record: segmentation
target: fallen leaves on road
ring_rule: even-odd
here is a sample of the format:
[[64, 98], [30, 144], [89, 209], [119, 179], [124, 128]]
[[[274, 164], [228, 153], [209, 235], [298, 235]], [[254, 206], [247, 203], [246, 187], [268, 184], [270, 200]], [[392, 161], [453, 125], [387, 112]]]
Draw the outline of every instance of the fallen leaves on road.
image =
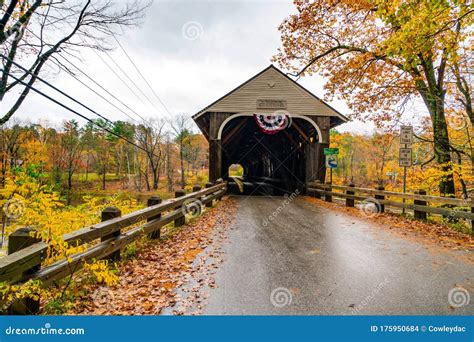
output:
[[[344, 212], [353, 216], [356, 216], [362, 219], [367, 220], [384, 228], [388, 228], [392, 232], [407, 238], [412, 237], [419, 241], [421, 240], [451, 249], [460, 250], [474, 250], [474, 243], [472, 237], [462, 233], [454, 231], [446, 225], [434, 223], [429, 223], [404, 217], [396, 214], [388, 213], [378, 214], [370, 218], [365, 217], [358, 208], [346, 207], [335, 203], [329, 202], [311, 197], [305, 196], [304, 199], [309, 202], [318, 206]], [[468, 258], [470, 262], [474, 262], [474, 258]]]
[[[225, 239], [227, 229], [230, 225], [235, 215], [237, 206], [236, 201], [231, 198], [226, 198], [214, 208], [206, 210], [203, 215], [182, 227], [176, 232], [165, 237], [163, 241], [148, 241], [138, 253], [136, 258], [125, 263], [120, 270], [120, 283], [110, 288], [91, 286], [88, 297], [78, 299], [73, 314], [104, 315], [155, 315], [163, 313], [164, 309], [174, 307], [173, 314], [199, 314], [207, 295], [201, 290], [206, 286], [210, 288], [215, 287], [215, 281], [212, 276], [218, 266], [222, 261], [222, 253], [220, 246]], [[182, 286], [190, 283], [194, 285], [188, 289]], [[102, 295], [99, 300], [95, 294], [99, 291]], [[182, 291], [185, 295], [177, 293]], [[187, 312], [192, 309], [197, 311]]]

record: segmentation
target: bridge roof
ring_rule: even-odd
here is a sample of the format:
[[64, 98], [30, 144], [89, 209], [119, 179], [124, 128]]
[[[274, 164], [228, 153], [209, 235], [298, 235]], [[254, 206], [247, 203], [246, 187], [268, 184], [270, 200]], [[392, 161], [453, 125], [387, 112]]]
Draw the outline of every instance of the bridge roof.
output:
[[349, 119], [274, 66], [271, 65], [260, 72], [231, 91], [193, 115], [194, 121], [200, 121], [199, 118], [206, 113], [215, 112], [242, 113], [271, 113], [277, 110], [285, 110], [291, 114], [310, 116], [323, 116], [331, 118], [331, 128], [347, 121]]

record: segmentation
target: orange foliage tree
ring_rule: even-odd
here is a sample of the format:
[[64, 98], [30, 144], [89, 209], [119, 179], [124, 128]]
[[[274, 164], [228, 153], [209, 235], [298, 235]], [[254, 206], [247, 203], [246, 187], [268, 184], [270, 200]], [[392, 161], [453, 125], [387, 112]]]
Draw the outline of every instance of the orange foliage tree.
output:
[[380, 124], [398, 118], [402, 105], [415, 96], [422, 99], [430, 116], [433, 133], [433, 151], [435, 159], [445, 176], [441, 178], [439, 187], [442, 194], [453, 194], [455, 190], [451, 160], [451, 150], [445, 113], [446, 81], [448, 70], [455, 69], [460, 60], [459, 52], [472, 34], [468, 27], [473, 21], [473, 2], [462, 0], [451, 1], [347, 0], [317, 0], [313, 2], [295, 0], [297, 14], [292, 15], [280, 25], [283, 46], [274, 58], [284, 67], [301, 71], [297, 75], [317, 73], [327, 78], [326, 90], [328, 95], [336, 94], [347, 101], [354, 112], [353, 117], [361, 119], [373, 119]]

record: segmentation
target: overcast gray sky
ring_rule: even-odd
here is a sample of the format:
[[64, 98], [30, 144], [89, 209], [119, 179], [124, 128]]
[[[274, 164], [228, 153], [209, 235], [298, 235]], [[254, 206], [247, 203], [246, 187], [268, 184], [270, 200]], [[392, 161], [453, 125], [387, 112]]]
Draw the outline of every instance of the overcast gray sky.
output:
[[[267, 66], [280, 45], [278, 25], [295, 9], [291, 1], [157, 1], [149, 8], [143, 26], [126, 32], [118, 39], [144, 74], [160, 98], [165, 103], [171, 114], [184, 113], [191, 115], [223, 95]], [[152, 102], [154, 107], [135, 88], [138, 98], [122, 83], [93, 52], [84, 52], [81, 67], [112, 93], [117, 95], [137, 112], [145, 116], [170, 117], [136, 72], [121, 50], [117, 48], [110, 56], [124, 68]], [[54, 81], [55, 85], [89, 105], [108, 118], [126, 120], [126, 116], [95, 95], [67, 74], [47, 74], [48, 79]], [[65, 119], [78, 118], [35, 94], [31, 94], [14, 117], [24, 120], [37, 121], [43, 118], [58, 126]], [[324, 80], [313, 76], [298, 81], [318, 96], [322, 97]], [[373, 126], [352, 122], [341, 126], [341, 129], [362, 132]], [[330, 104], [347, 116], [349, 111], [343, 102], [337, 101]], [[8, 106], [13, 98], [8, 97], [1, 106]], [[103, 55], [104, 59], [114, 66], [108, 56]], [[82, 78], [84, 82], [90, 83], [86, 78]], [[42, 90], [52, 93], [42, 86]]]

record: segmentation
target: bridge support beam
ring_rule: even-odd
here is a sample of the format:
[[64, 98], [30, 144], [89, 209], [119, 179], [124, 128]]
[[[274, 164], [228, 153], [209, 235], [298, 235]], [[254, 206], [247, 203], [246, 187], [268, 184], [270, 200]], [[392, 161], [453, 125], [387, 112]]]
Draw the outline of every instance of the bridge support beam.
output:
[[330, 117], [317, 117], [313, 119], [320, 128], [321, 138], [320, 142], [316, 143], [317, 147], [317, 151], [315, 157], [317, 161], [317, 178], [321, 183], [325, 184], [326, 172], [325, 161], [324, 148], [329, 147], [330, 137]]
[[221, 178], [223, 177], [222, 170], [222, 142], [219, 136], [219, 130], [221, 126], [225, 119], [231, 115], [230, 113], [221, 113], [215, 112], [210, 116], [209, 127], [209, 181], [215, 183], [217, 179]]
[[326, 143], [321, 143], [314, 141], [315, 142], [308, 143], [305, 148], [306, 166], [305, 178], [306, 183], [311, 182], [318, 180], [323, 183], [325, 182], [325, 157], [323, 151], [324, 148], [330, 145]]
[[317, 163], [318, 165], [317, 158], [317, 142], [309, 142], [311, 143], [307, 143], [305, 147], [306, 165], [305, 179], [306, 183], [308, 183], [316, 180], [317, 178], [317, 169], [318, 171]]
[[313, 172], [314, 172], [315, 178], [314, 180], [318, 180], [322, 183], [324, 184], [325, 183], [326, 173], [325, 161], [324, 148], [325, 148], [329, 147], [329, 143], [315, 143], [316, 147], [315, 148], [315, 154], [313, 158], [315, 159], [314, 166], [315, 168]]
[[222, 147], [221, 140], [215, 139], [211, 139], [209, 145], [209, 181], [213, 183], [218, 179], [222, 177]]

